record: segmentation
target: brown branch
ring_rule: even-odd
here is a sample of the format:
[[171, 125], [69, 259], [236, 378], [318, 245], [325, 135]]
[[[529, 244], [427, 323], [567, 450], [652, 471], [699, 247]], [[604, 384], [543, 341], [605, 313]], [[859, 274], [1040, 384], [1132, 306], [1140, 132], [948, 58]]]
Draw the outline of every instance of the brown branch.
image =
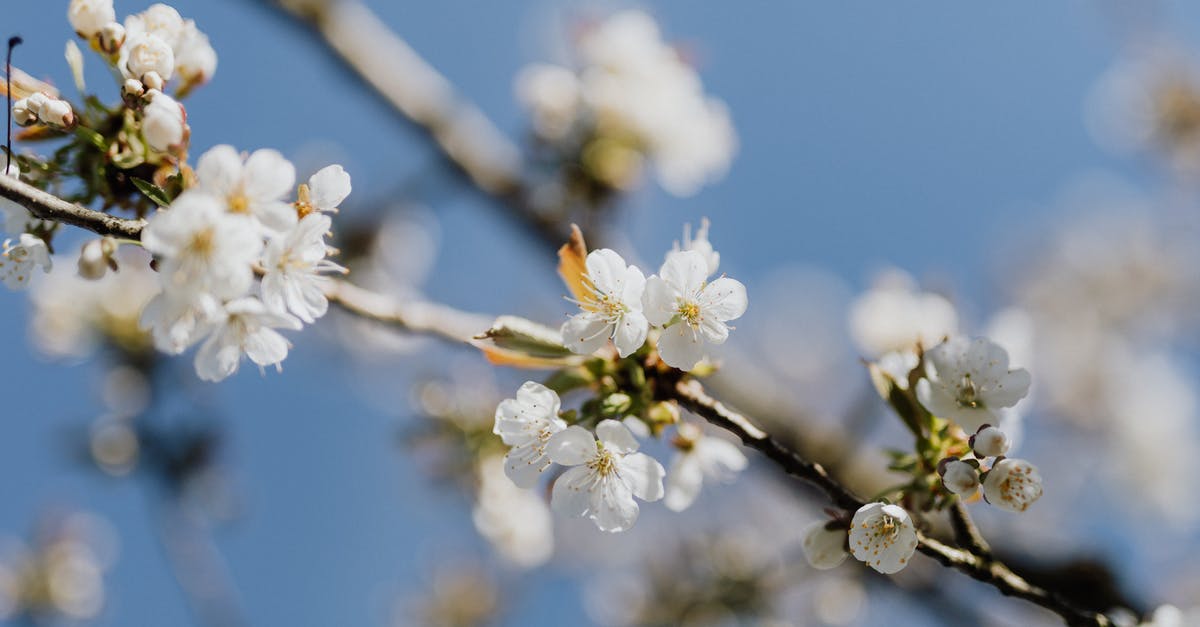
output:
[[415, 126], [429, 137], [458, 174], [506, 208], [505, 214], [518, 221], [553, 250], [570, 236], [561, 212], [539, 206], [523, 177], [525, 166], [521, 149], [510, 141], [476, 105], [457, 94], [450, 82], [394, 32], [360, 0], [265, 0], [315, 34], [333, 56], [347, 67], [376, 95], [389, 105], [399, 117]]
[[956, 499], [949, 511], [949, 516], [955, 539], [960, 546], [980, 556], [991, 557], [991, 548], [978, 529], [962, 501]]
[[24, 207], [38, 219], [68, 224], [89, 230], [102, 235], [109, 235], [130, 239], [138, 239], [146, 221], [141, 219], [124, 219], [72, 203], [9, 176], [0, 176], [0, 197], [10, 200]]
[[[663, 400], [673, 400], [694, 413], [738, 436], [747, 447], [757, 450], [779, 466], [783, 471], [818, 488], [837, 506], [850, 511], [859, 509], [865, 502], [832, 478], [823, 467], [802, 458], [777, 440], [757, 427], [747, 418], [708, 395], [697, 380], [684, 380], [657, 392]], [[976, 554], [970, 550], [952, 547], [920, 533], [918, 550], [946, 567], [954, 569], [995, 588], [1002, 594], [1023, 599], [1056, 613], [1070, 625], [1111, 626], [1111, 622], [1105, 615], [1079, 609], [1055, 593], [1031, 584], [1004, 564], [989, 556]]]

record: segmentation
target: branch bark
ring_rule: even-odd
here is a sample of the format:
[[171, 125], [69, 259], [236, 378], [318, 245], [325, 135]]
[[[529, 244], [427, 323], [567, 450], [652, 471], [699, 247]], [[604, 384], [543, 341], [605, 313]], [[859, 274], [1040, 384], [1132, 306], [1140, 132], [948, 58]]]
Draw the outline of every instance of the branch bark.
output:
[[24, 207], [37, 218], [50, 221], [69, 224], [101, 234], [135, 240], [140, 238], [140, 233], [147, 221], [140, 219], [124, 219], [72, 203], [9, 176], [0, 176], [0, 197], [14, 202]]

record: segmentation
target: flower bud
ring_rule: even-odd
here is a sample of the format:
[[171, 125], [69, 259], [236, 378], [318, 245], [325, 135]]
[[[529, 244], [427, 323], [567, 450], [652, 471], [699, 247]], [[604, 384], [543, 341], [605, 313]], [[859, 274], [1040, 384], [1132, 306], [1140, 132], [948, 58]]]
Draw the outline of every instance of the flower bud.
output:
[[38, 121], [36, 110], [31, 105], [28, 98], [23, 98], [13, 103], [13, 119], [16, 124], [20, 126], [30, 126]]
[[116, 263], [113, 257], [117, 249], [117, 241], [110, 236], [86, 242], [81, 250], [78, 262], [78, 272], [81, 277], [91, 280], [97, 280], [103, 277], [109, 268], [116, 270]]
[[652, 429], [656, 432], [660, 431], [665, 426], [678, 423], [680, 418], [678, 406], [670, 402], [664, 401], [655, 404], [650, 407], [647, 413], [646, 417], [649, 422]]
[[190, 20], [185, 24], [179, 45], [176, 48], [176, 70], [186, 83], [193, 85], [198, 85], [208, 81], [214, 75], [217, 65], [217, 55], [210, 43], [208, 37], [195, 26], [194, 22]]
[[142, 83], [147, 90], [155, 90], [162, 91], [164, 84], [164, 82], [161, 76], [155, 71], [151, 71], [142, 76]]
[[99, 31], [98, 42], [101, 50], [109, 54], [114, 54], [121, 49], [126, 39], [126, 31], [123, 25], [115, 21], [107, 24]]
[[43, 105], [38, 108], [37, 115], [43, 123], [60, 128], [69, 128], [75, 125], [75, 118], [71, 106], [67, 101], [59, 99], [47, 99]]
[[183, 143], [185, 135], [184, 111], [182, 105], [169, 96], [159, 91], [152, 90], [147, 92], [148, 103], [143, 111], [142, 126], [142, 134], [148, 146], [152, 149], [159, 152], [169, 152], [172, 147], [176, 147]]
[[125, 81], [122, 86], [122, 95], [127, 104], [140, 101], [145, 92], [145, 87], [142, 82], [136, 79], [130, 78]]
[[964, 497], [972, 495], [978, 488], [980, 484], [979, 476], [975, 467], [965, 462], [956, 459], [940, 465], [940, 471], [942, 475], [942, 483], [949, 492]]
[[1035, 466], [1024, 460], [1008, 458], [1001, 460], [992, 466], [983, 483], [984, 496], [989, 503], [1002, 509], [1014, 512], [1023, 512], [1034, 502], [1042, 496], [1043, 490], [1042, 479]]
[[608, 396], [602, 401], [601, 408], [602, 414], [606, 416], [622, 416], [627, 413], [632, 405], [632, 400], [630, 396], [619, 391]]
[[989, 425], [984, 425], [975, 435], [971, 437], [969, 443], [976, 455], [982, 458], [1004, 456], [1010, 448], [1009, 438], [999, 429]]
[[820, 521], [811, 525], [806, 529], [802, 545], [806, 558], [811, 566], [820, 570], [831, 569], [841, 564], [848, 555], [846, 548], [848, 535], [846, 529], [835, 527], [830, 530], [830, 524], [825, 521]]
[[112, 0], [71, 0], [68, 9], [68, 19], [73, 29], [83, 37], [89, 38], [99, 32], [107, 24], [115, 21], [116, 17]]

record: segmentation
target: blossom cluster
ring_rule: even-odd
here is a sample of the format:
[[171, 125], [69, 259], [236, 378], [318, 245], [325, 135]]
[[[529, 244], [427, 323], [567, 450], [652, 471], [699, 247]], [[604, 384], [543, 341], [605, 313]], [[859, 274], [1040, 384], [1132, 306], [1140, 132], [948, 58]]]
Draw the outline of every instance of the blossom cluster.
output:
[[[296, 201], [289, 200], [295, 181], [295, 167], [275, 150], [263, 149], [246, 156], [223, 144], [202, 155], [196, 167], [196, 184], [174, 199], [169, 206], [151, 218], [142, 235], [142, 243], [157, 259], [162, 292], [145, 307], [142, 323], [152, 331], [156, 348], [176, 355], [204, 339], [194, 361], [198, 377], [215, 382], [236, 373], [243, 354], [260, 367], [281, 364], [291, 345], [276, 329], [298, 329], [324, 315], [329, 305], [322, 288], [326, 273], [345, 271], [327, 258], [333, 250], [324, 242], [331, 225], [330, 216], [351, 191], [350, 177], [340, 166], [332, 165], [319, 171], [299, 188]], [[256, 288], [255, 271], [263, 275]]]
[[658, 354], [666, 364], [685, 371], [693, 369], [705, 357], [705, 344], [719, 345], [726, 341], [731, 327], [727, 323], [738, 318], [744, 313], [748, 303], [744, 284], [724, 276], [709, 280], [718, 269], [720, 257], [707, 238], [709, 224], [705, 221], [694, 239], [686, 232], [682, 248], [678, 243], [667, 255], [657, 274], [647, 278], [637, 266], [627, 264], [619, 254], [609, 249], [594, 250], [587, 255], [582, 285], [574, 300], [582, 311], [571, 317], [561, 328], [564, 344], [574, 353], [591, 354], [612, 342], [621, 358], [631, 355], [645, 344], [652, 327], [656, 329]]
[[671, 193], [682, 196], [691, 195], [703, 185], [722, 177], [736, 152], [737, 138], [724, 103], [705, 94], [698, 74], [673, 47], [664, 42], [653, 18], [642, 11], [627, 9], [583, 31], [576, 44], [579, 63], [575, 69], [551, 64], [535, 64], [523, 69], [516, 82], [517, 96], [533, 115], [535, 132], [543, 139], [554, 144], [577, 144], [584, 166], [593, 177], [617, 189], [628, 189], [638, 182], [643, 158], [651, 160], [661, 185]]
[[564, 418], [558, 394], [544, 385], [530, 381], [522, 385], [514, 398], [504, 400], [497, 406], [493, 431], [510, 449], [504, 457], [504, 473], [520, 488], [534, 488], [544, 473], [556, 464], [567, 469], [554, 480], [550, 507], [561, 515], [590, 518], [601, 531], [618, 532], [631, 528], [640, 514], [637, 499], [649, 502], [664, 499], [668, 509], [681, 512], [695, 502], [705, 478], [726, 482], [747, 466], [747, 459], [737, 446], [717, 436], [708, 435], [697, 425], [681, 421], [676, 427], [677, 436], [673, 442], [677, 450], [669, 475], [660, 462], [640, 450], [638, 435], [645, 437], [651, 434], [640, 419], [630, 416], [621, 421], [610, 419], [600, 420], [591, 430], [579, 424], [570, 425]]

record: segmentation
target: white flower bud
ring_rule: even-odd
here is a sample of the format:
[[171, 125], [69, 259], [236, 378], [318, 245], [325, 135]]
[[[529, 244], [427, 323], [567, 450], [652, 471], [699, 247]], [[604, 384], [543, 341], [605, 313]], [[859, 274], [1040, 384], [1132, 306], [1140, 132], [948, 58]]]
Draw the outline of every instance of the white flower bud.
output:
[[78, 272], [81, 277], [91, 280], [97, 280], [103, 277], [109, 268], [115, 268], [115, 262], [113, 256], [117, 249], [117, 241], [111, 237], [105, 237], [100, 239], [91, 240], [85, 243], [81, 250], [78, 262]]
[[36, 110], [30, 103], [28, 98], [23, 98], [13, 103], [13, 119], [16, 124], [20, 126], [29, 126], [37, 122], [38, 118]]
[[71, 0], [68, 10], [68, 19], [73, 29], [82, 36], [89, 38], [97, 33], [107, 24], [115, 21], [116, 17], [112, 0]]
[[112, 54], [120, 50], [124, 43], [126, 38], [126, 28], [121, 24], [115, 21], [107, 24], [99, 31], [99, 40], [100, 48], [109, 54]]
[[1043, 490], [1042, 480], [1035, 466], [1023, 459], [1002, 459], [991, 467], [983, 484], [984, 495], [989, 504], [1011, 512], [1023, 512], [1034, 502], [1042, 496]]
[[126, 80], [122, 86], [122, 94], [125, 99], [131, 101], [140, 100], [146, 90], [142, 82], [136, 79], [131, 78]]
[[151, 71], [142, 76], [142, 83], [147, 90], [156, 90], [161, 91], [164, 86], [164, 82], [160, 75], [157, 72]]
[[942, 471], [942, 481], [947, 490], [962, 497], [970, 496], [977, 490], [980, 484], [979, 475], [975, 467], [965, 462], [958, 460], [954, 460], [944, 464]]
[[820, 521], [809, 526], [805, 532], [802, 546], [807, 560], [812, 567], [821, 570], [831, 569], [841, 564], [849, 554], [846, 549], [848, 535], [846, 529], [839, 528], [827, 529], [827, 521]]
[[170, 6], [160, 3], [156, 3], [141, 13], [128, 18], [126, 24], [130, 33], [155, 35], [173, 49], [178, 46], [184, 30], [184, 22], [177, 10]]
[[182, 106], [176, 100], [161, 92], [152, 90], [147, 93], [149, 101], [143, 112], [142, 133], [147, 145], [154, 150], [160, 152], [168, 152], [171, 148], [179, 145], [183, 142], [185, 131], [184, 112]]
[[978, 457], [997, 457], [1005, 455], [1010, 447], [1009, 439], [1001, 430], [993, 426], [985, 426], [971, 438], [971, 446]]
[[140, 79], [150, 72], [156, 72], [164, 82], [170, 79], [174, 71], [174, 54], [172, 48], [167, 43], [157, 36], [152, 34], [144, 34], [136, 36], [131, 36], [122, 49], [122, 53], [125, 57], [125, 68], [131, 77]]
[[48, 99], [39, 108], [37, 112], [38, 118], [44, 123], [55, 127], [66, 128], [70, 127], [74, 125], [75, 119], [71, 106], [67, 101], [58, 99]]

